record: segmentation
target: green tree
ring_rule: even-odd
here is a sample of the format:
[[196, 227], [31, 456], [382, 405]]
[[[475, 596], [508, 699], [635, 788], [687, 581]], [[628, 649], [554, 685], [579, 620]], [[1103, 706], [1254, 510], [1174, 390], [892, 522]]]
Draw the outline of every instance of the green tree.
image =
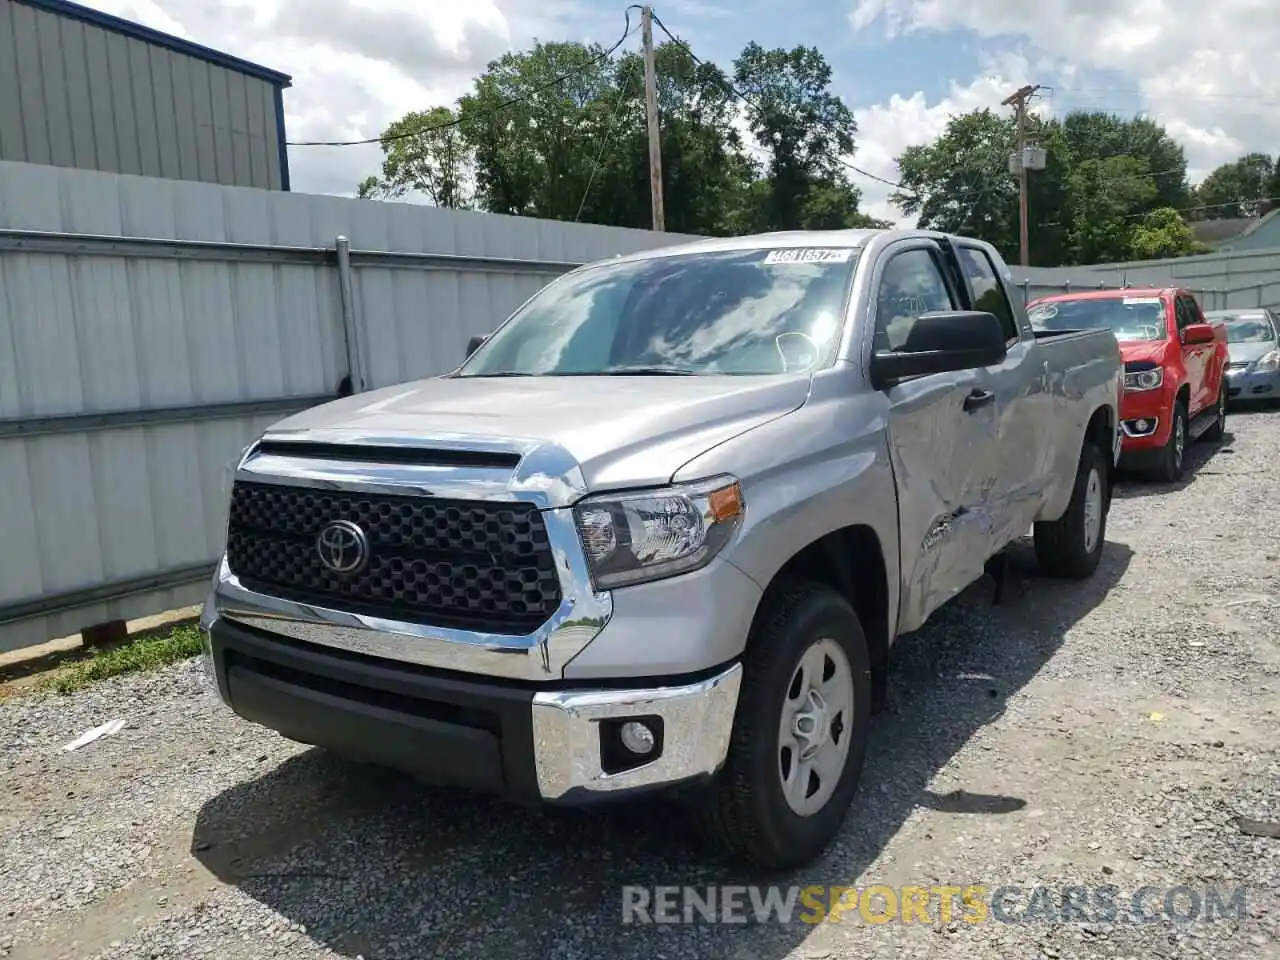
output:
[[1128, 119], [1102, 111], [1077, 111], [1067, 114], [1062, 124], [1071, 166], [1089, 159], [1103, 160], [1114, 157], [1133, 157], [1144, 161], [1155, 186], [1155, 193], [1146, 201], [1148, 210], [1163, 207], [1185, 209], [1190, 203], [1191, 193], [1186, 174], [1187, 165], [1184, 150], [1159, 123], [1140, 117]]
[[1132, 239], [1138, 219], [1158, 193], [1146, 159], [1130, 156], [1110, 156], [1102, 159], [1089, 158], [1076, 163], [1070, 174], [1072, 243], [1074, 248], [1074, 261], [1083, 265], [1128, 260], [1132, 254]]
[[1140, 260], [1175, 257], [1204, 252], [1208, 249], [1195, 241], [1191, 229], [1178, 211], [1170, 207], [1162, 207], [1147, 213], [1133, 233], [1131, 241], [1131, 258]]
[[908, 216], [916, 215], [921, 228], [957, 233], [962, 232], [994, 244], [1006, 257], [1017, 253], [1018, 235], [1016, 180], [1008, 173], [1008, 157], [1014, 148], [1013, 122], [984, 109], [951, 118], [941, 136], [931, 144], [910, 146], [897, 159], [901, 189], [890, 198]]
[[[732, 232], [734, 211], [742, 206], [753, 172], [734, 122], [736, 100], [722, 71], [713, 64], [695, 61], [684, 46], [668, 42], [655, 50], [663, 178], [664, 220], [667, 231], [717, 235]], [[582, 220], [644, 228], [651, 225], [648, 135], [644, 104], [643, 61], [639, 54], [628, 54], [618, 62], [617, 123], [612, 135], [607, 132], [594, 149], [601, 162], [591, 189], [587, 192]]]
[[610, 92], [615, 89], [616, 63], [603, 56], [603, 48], [576, 43], [539, 43], [530, 51], [508, 53], [492, 63], [476, 81], [474, 91], [458, 101], [462, 133], [475, 152], [477, 195], [483, 207], [491, 212], [568, 220], [575, 219], [590, 173], [591, 162], [586, 145], [597, 141], [612, 117]]
[[[1029, 253], [1032, 265], [1088, 264], [1130, 258], [1139, 229], [1147, 231], [1143, 243], [1151, 246], [1165, 224], [1160, 218], [1144, 227], [1144, 216], [1159, 209], [1184, 209], [1189, 199], [1184, 151], [1160, 126], [1142, 118], [1129, 120], [1099, 112], [1070, 113], [1062, 122], [1029, 117], [1028, 141], [1046, 148], [1046, 169], [1028, 172]], [[1019, 256], [1017, 179], [1007, 171], [1016, 140], [1013, 119], [981, 109], [952, 119], [943, 134], [931, 144], [908, 148], [898, 159], [902, 187], [892, 199], [907, 215], [918, 215], [920, 226], [972, 235], [993, 243], [1011, 263]], [[1182, 249], [1174, 238], [1165, 245]]]
[[412, 112], [392, 123], [383, 131], [381, 147], [384, 157], [380, 176], [370, 176], [358, 186], [358, 197], [374, 199], [396, 198], [415, 191], [423, 193], [438, 207], [466, 209], [471, 206], [471, 190], [474, 168], [472, 151], [464, 140], [454, 112], [447, 107], [438, 107], [424, 112]]
[[[608, 56], [602, 48], [574, 43], [541, 43], [526, 51], [509, 53], [489, 64], [453, 113], [444, 108], [408, 115], [387, 128], [382, 175], [368, 178], [360, 187], [361, 196], [390, 197], [421, 189], [442, 205], [473, 206], [499, 213], [634, 227], [651, 226], [648, 132], [643, 91], [643, 64], [639, 55]], [[750, 43], [735, 63], [732, 83], [719, 66], [696, 59], [682, 43], [659, 45], [656, 54], [665, 226], [670, 231], [713, 235], [771, 229], [888, 226], [859, 212], [860, 192], [850, 180], [843, 158], [852, 152], [856, 127], [850, 109], [830, 91], [831, 69], [818, 51], [808, 48], [769, 51]], [[745, 150], [739, 122], [744, 116], [767, 161], [761, 164]]]
[[[484, 208], [495, 212], [643, 228], [652, 225], [642, 59], [637, 54], [602, 59], [602, 49], [569, 43], [536, 45], [531, 51], [509, 54], [489, 65], [471, 93], [460, 101], [461, 130], [475, 152], [477, 192]], [[668, 231], [714, 234], [730, 231], [735, 210], [743, 203], [752, 174], [734, 124], [733, 96], [723, 73], [715, 65], [697, 62], [683, 45], [668, 43], [656, 49], [665, 224]]]
[[870, 225], [874, 222], [859, 212], [860, 192], [849, 180], [842, 158], [853, 153], [857, 126], [851, 110], [831, 89], [832, 70], [820, 51], [811, 47], [767, 50], [752, 41], [734, 62], [734, 86], [749, 102], [745, 117], [751, 133], [768, 158], [762, 186], [757, 182], [746, 191], [742, 223], [756, 229], [790, 229]]
[[1268, 205], [1268, 200], [1272, 195], [1272, 184], [1277, 178], [1277, 165], [1268, 154], [1251, 152], [1215, 169], [1195, 188], [1194, 219], [1225, 219], [1259, 216]]
[[[917, 215], [919, 227], [969, 235], [992, 243], [1010, 263], [1019, 259], [1019, 195], [1017, 179], [1009, 170], [1009, 157], [1015, 152], [1016, 136], [1013, 119], [986, 109], [952, 117], [942, 135], [930, 145], [909, 147], [897, 160], [901, 188], [890, 198], [907, 215]], [[1066, 152], [1059, 126], [1031, 116], [1028, 125], [1028, 141], [1046, 148], [1046, 168], [1028, 173], [1029, 254], [1032, 265], [1061, 264], [1068, 245], [1069, 228], [1066, 222]]]
[[1273, 174], [1266, 187], [1266, 201], [1263, 206], [1267, 211], [1280, 207], [1280, 155], [1278, 155], [1274, 168]]

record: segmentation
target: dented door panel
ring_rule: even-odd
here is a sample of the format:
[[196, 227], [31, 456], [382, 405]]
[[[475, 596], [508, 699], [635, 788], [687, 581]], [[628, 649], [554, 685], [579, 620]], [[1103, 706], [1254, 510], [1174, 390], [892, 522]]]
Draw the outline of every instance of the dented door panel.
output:
[[993, 530], [1001, 526], [995, 513], [990, 464], [996, 456], [997, 408], [993, 405], [970, 412], [964, 409], [964, 400], [973, 390], [984, 388], [989, 379], [981, 370], [919, 378], [888, 389], [889, 410], [888, 441], [898, 490], [902, 576], [899, 633], [917, 629], [932, 612], [983, 574]]

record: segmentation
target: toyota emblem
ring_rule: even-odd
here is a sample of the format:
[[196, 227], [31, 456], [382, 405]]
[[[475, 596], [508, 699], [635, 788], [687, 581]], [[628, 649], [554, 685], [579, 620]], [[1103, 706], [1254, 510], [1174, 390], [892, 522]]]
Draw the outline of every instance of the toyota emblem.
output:
[[329, 524], [321, 530], [316, 541], [316, 549], [322, 564], [331, 571], [340, 574], [352, 574], [363, 568], [369, 557], [368, 539], [364, 531], [357, 524], [344, 520], [338, 520]]

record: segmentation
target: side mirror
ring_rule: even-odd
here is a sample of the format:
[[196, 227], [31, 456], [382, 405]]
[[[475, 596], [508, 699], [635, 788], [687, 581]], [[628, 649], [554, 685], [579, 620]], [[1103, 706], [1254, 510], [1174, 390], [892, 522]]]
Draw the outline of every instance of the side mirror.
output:
[[1194, 323], [1186, 326], [1183, 330], [1182, 340], [1184, 344], [1189, 345], [1208, 343], [1214, 341], [1214, 330], [1212, 325], [1207, 323]]
[[1008, 353], [1004, 329], [999, 319], [990, 313], [979, 311], [941, 311], [922, 314], [915, 321], [902, 348], [895, 351], [879, 351], [872, 355], [870, 366], [871, 381], [876, 390], [883, 389], [904, 378], [984, 367], [1001, 363]]
[[477, 335], [471, 337], [466, 348], [466, 358], [468, 358], [488, 339], [488, 335]]

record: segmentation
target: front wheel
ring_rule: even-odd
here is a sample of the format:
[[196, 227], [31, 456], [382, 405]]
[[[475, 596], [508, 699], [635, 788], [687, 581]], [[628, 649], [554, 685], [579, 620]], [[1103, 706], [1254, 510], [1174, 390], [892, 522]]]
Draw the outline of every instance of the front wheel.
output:
[[871, 700], [871, 668], [865, 636], [854, 609], [836, 590], [818, 583], [803, 582], [780, 589], [761, 610], [744, 658], [744, 673], [732, 737], [725, 765], [703, 802], [703, 823], [713, 840], [734, 858], [768, 870], [800, 867], [820, 855], [840, 829], [858, 783], [865, 757]]
[[1092, 575], [1100, 562], [1106, 531], [1106, 522], [1109, 505], [1107, 489], [1108, 462], [1099, 447], [1086, 441], [1081, 453], [1071, 499], [1065, 513], [1056, 521], [1035, 523], [1033, 536], [1036, 555], [1042, 570], [1049, 576], [1083, 580]]
[[1172, 410], [1172, 420], [1169, 438], [1165, 446], [1160, 452], [1160, 459], [1154, 471], [1155, 478], [1168, 484], [1180, 480], [1184, 470], [1187, 441], [1187, 428], [1188, 418], [1186, 408], [1181, 400], [1175, 400]]

